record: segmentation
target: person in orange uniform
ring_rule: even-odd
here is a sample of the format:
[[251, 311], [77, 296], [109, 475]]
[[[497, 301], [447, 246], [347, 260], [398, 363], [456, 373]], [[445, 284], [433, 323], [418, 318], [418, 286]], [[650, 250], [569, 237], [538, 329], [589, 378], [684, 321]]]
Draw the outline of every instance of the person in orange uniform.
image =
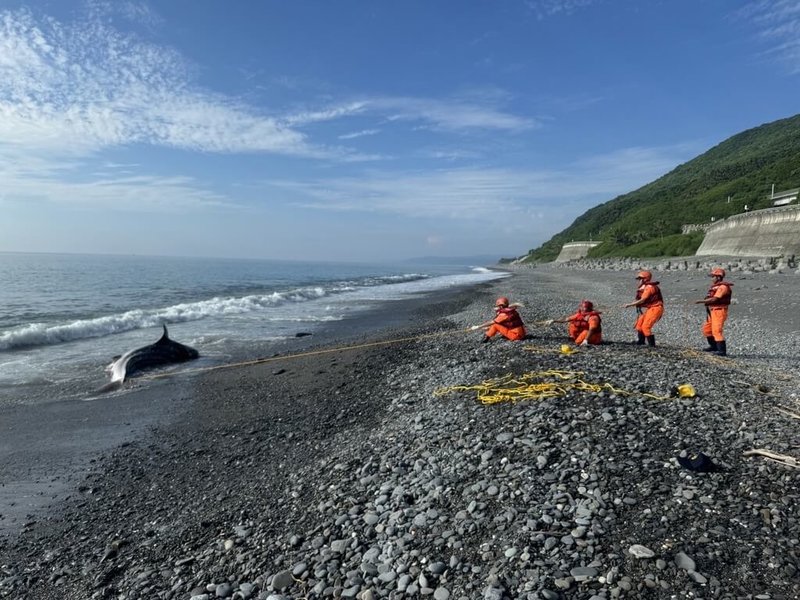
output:
[[561, 319], [547, 321], [548, 324], [553, 323], [568, 323], [568, 335], [574, 341], [576, 345], [585, 346], [590, 344], [597, 345], [602, 343], [602, 330], [600, 312], [595, 311], [592, 301], [587, 300], [583, 300], [579, 306], [578, 312], [568, 317]]
[[510, 305], [507, 297], [501, 297], [496, 300], [495, 307], [496, 317], [492, 320], [470, 328], [474, 330], [481, 329], [485, 329], [485, 335], [481, 343], [486, 343], [493, 337], [498, 334], [512, 341], [523, 340], [526, 336], [526, 332], [523, 321], [516, 308], [522, 305], [516, 304]]
[[655, 336], [651, 328], [662, 318], [664, 311], [663, 298], [658, 282], [652, 281], [652, 272], [645, 270], [637, 272], [637, 278], [639, 285], [634, 302], [623, 304], [623, 308], [632, 307], [637, 307], [638, 317], [634, 327], [637, 332], [637, 344], [642, 345], [646, 342], [651, 348], [656, 346]]
[[713, 268], [709, 274], [714, 280], [705, 298], [694, 303], [706, 305], [707, 318], [701, 329], [708, 342], [709, 346], [705, 351], [714, 352], [722, 357], [727, 355], [726, 341], [723, 332], [723, 327], [728, 315], [728, 309], [731, 302], [733, 283], [723, 281], [725, 274], [725, 270], [721, 268]]

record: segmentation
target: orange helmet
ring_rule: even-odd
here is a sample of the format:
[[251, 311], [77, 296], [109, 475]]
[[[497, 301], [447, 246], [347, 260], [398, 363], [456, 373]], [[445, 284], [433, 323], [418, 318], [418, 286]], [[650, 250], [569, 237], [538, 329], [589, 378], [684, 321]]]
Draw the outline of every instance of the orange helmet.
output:
[[637, 279], [641, 279], [645, 281], [649, 281], [652, 277], [652, 275], [651, 271], [644, 270], [637, 272]]
[[715, 277], [725, 277], [725, 270], [721, 268], [715, 268], [710, 271], [709, 275]]
[[509, 304], [509, 299], [506, 297], [499, 297], [496, 301], [495, 305], [498, 307], [507, 307]]
[[587, 300], [583, 300], [580, 305], [580, 308], [587, 311], [593, 311], [593, 304], [591, 301]]

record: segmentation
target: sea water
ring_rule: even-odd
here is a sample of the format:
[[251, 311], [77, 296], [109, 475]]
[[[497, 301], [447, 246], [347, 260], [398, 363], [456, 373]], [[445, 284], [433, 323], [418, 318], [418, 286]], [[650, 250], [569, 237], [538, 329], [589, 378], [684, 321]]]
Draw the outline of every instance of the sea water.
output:
[[166, 323], [171, 338], [199, 350], [202, 358], [190, 364], [195, 368], [260, 357], [280, 349], [280, 342], [302, 333], [316, 334], [333, 322], [357, 318], [362, 312], [394, 301], [443, 289], [474, 284], [505, 276], [480, 265], [393, 264], [347, 264], [257, 260], [89, 255], [0, 253], [0, 407], [86, 397], [109, 380], [105, 369], [116, 355], [157, 341]]

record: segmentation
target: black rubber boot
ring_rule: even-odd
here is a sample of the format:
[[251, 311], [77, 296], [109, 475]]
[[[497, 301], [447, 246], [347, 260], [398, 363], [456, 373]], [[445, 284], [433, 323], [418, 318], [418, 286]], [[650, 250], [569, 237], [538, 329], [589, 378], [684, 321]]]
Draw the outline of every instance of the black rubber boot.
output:
[[636, 344], [639, 345], [643, 345], [645, 344], [646, 336], [640, 331], [638, 331], [637, 334], [638, 338]]
[[481, 341], [481, 343], [488, 343], [491, 339], [490, 337], [486, 336], [484, 336]]
[[656, 346], [655, 335], [651, 335], [646, 337], [648, 345], [651, 347], [655, 347]]
[[703, 351], [710, 352], [715, 352], [719, 349], [717, 347], [717, 343], [715, 340], [713, 336], [707, 336], [707, 339], [709, 346], [708, 348], [704, 348]]
[[718, 341], [720, 342], [716, 342], [717, 350], [717, 355], [722, 356], [727, 356], [727, 354], [726, 341]]

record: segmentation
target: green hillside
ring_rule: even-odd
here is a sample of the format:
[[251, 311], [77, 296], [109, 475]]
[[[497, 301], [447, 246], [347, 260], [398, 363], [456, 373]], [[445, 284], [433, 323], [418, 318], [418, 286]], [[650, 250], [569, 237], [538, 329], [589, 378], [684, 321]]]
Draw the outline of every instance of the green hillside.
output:
[[525, 261], [550, 261], [555, 259], [564, 243], [574, 240], [603, 240], [602, 244], [591, 251], [589, 256], [676, 256], [692, 254], [702, 241], [703, 234], [681, 235], [681, 225], [693, 223], [709, 223], [712, 217], [718, 219], [742, 212], [746, 204], [751, 210], [773, 206], [768, 196], [774, 183], [776, 191], [800, 187], [800, 114], [739, 133], [653, 182], [591, 209], [576, 219], [569, 227], [529, 254]]

